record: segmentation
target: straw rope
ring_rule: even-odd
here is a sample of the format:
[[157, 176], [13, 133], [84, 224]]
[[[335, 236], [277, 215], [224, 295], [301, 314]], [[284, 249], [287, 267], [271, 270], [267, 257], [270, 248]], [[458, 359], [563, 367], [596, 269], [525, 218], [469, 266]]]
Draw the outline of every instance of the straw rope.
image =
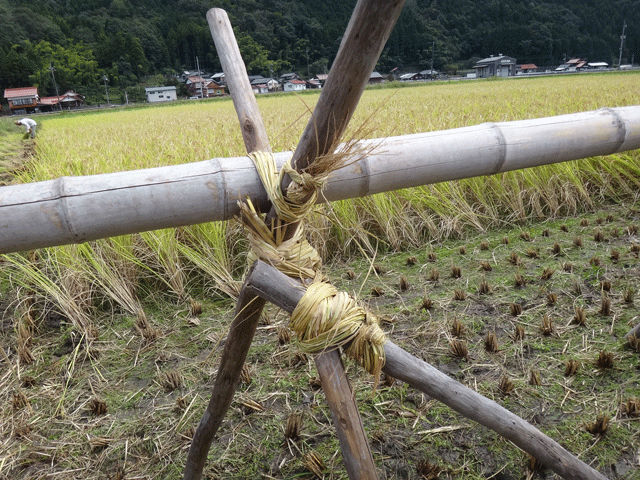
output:
[[377, 380], [384, 363], [384, 348], [385, 336], [380, 327], [376, 317], [357, 304], [356, 300], [327, 283], [317, 282], [310, 285], [291, 315], [290, 326], [297, 335], [301, 350], [307, 353], [314, 354], [336, 347], [343, 347], [346, 354], [357, 362]]
[[[243, 223], [247, 231], [251, 249], [248, 257], [250, 262], [260, 259], [270, 264], [288, 276], [310, 283], [305, 294], [292, 314], [290, 324], [297, 336], [300, 348], [304, 352], [314, 355], [333, 348], [343, 347], [345, 352], [378, 380], [384, 361], [384, 336], [376, 317], [357, 304], [356, 300], [327, 283], [321, 272], [322, 262], [318, 253], [306, 240], [302, 221], [315, 205], [319, 192], [326, 182], [328, 174], [314, 175], [298, 172], [292, 168], [288, 160], [278, 173], [272, 153], [254, 152], [249, 155], [254, 164], [269, 198], [276, 211], [278, 218], [270, 228], [265, 224], [264, 216], [258, 213], [250, 200], [239, 204]], [[285, 174], [292, 179], [285, 196], [280, 187]], [[285, 240], [283, 235], [284, 225], [293, 230]]]

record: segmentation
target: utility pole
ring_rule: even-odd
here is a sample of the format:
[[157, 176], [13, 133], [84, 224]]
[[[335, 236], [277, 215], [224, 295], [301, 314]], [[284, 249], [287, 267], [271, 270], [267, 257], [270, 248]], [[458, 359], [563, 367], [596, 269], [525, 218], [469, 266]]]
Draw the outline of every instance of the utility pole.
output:
[[51, 62], [50, 65], [49, 69], [51, 73], [54, 84], [55, 89], [57, 98], [58, 98], [58, 106], [60, 110], [61, 111], [62, 111], [62, 107], [60, 103], [60, 98], [57, 84], [54, 73], [56, 69], [52, 66]]
[[196, 60], [198, 75], [198, 83], [200, 86], [200, 98], [204, 98], [204, 81], [201, 75], [201, 73], [199, 65], [199, 59], [196, 55]]
[[307, 79], [311, 78], [310, 77], [309, 62], [309, 58], [308, 47], [306, 47], [306, 52], [307, 70]]
[[[273, 63], [269, 63], [270, 77], [270, 85], [274, 84], [271, 82], [276, 79], [274, 79], [273, 67]], [[267, 89], [271, 91], [272, 90], [270, 87]], [[277, 90], [277, 87], [273, 89], [273, 90]]]
[[110, 105], [110, 103], [108, 91], [107, 85], [108, 79], [106, 75], [103, 75], [103, 79], [105, 87], [106, 96], [107, 100], [107, 105]]
[[435, 76], [433, 71], [434, 67], [435, 47], [435, 41], [433, 41], [432, 48], [432, 55], [430, 71], [430, 75], [432, 80], [433, 80]]
[[626, 37], [625, 33], [626, 27], [626, 21], [624, 21], [622, 35], [620, 36], [621, 40], [620, 50], [619, 55], [619, 59], [618, 68], [620, 69], [622, 57], [624, 41]]

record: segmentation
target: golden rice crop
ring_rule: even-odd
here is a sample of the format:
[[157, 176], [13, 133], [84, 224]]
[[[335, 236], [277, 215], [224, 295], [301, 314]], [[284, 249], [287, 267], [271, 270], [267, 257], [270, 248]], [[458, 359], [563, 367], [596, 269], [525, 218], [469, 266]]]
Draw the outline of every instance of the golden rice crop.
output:
[[[426, 186], [324, 205], [314, 217], [308, 234], [323, 256], [338, 256], [384, 248], [399, 249], [487, 228], [578, 212], [606, 199], [616, 200], [635, 193], [639, 187], [640, 161], [637, 151], [619, 155], [595, 158], [497, 175]], [[37, 145], [37, 157], [19, 179], [24, 182], [40, 181], [67, 175], [87, 175], [200, 161], [208, 158], [244, 155], [245, 150], [232, 101], [228, 98], [144, 108], [115, 109], [103, 113], [65, 114], [44, 119]], [[637, 74], [627, 73], [417, 85], [410, 88], [373, 88], [365, 91], [345, 138], [361, 136], [376, 138], [468, 126], [486, 122], [510, 121], [640, 103]], [[238, 286], [230, 284], [241, 275], [244, 246], [237, 224], [231, 223], [183, 228], [180, 232], [145, 234], [128, 241], [130, 254], [145, 271], [163, 282], [167, 290], [181, 299], [189, 298], [189, 288], [202, 288], [205, 276], [222, 295], [234, 295]], [[262, 96], [257, 99], [274, 151], [293, 150], [318, 98], [318, 93], [299, 95]], [[73, 260], [73, 271], [96, 272], [96, 260], [83, 250], [82, 259]], [[92, 288], [113, 299], [113, 287], [93, 279]], [[100, 263], [100, 268], [114, 268], [110, 276], [118, 277], [122, 262]], [[113, 244], [96, 243], [93, 252], [113, 249]], [[126, 310], [131, 310], [130, 298], [123, 302]], [[76, 263], [89, 262], [83, 268]]]

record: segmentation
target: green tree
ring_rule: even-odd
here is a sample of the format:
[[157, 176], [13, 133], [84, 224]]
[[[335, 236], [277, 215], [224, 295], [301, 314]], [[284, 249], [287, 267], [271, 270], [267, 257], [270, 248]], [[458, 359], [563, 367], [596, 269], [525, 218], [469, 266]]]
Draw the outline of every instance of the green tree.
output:
[[0, 66], [0, 76], [3, 80], [3, 88], [14, 88], [28, 86], [29, 76], [34, 74], [40, 66], [32, 44], [27, 40], [11, 47], [5, 57], [5, 61]]
[[83, 44], [71, 44], [67, 48], [44, 41], [35, 45], [33, 49], [38, 61], [38, 67], [29, 77], [30, 81], [38, 86], [41, 95], [54, 95], [55, 91], [52, 79], [51, 66], [55, 69], [55, 76], [60, 94], [69, 89], [77, 91], [94, 83], [99, 77], [97, 63], [94, 58], [92, 50]]
[[236, 32], [236, 37], [240, 51], [248, 72], [251, 74], [264, 74], [270, 70], [269, 52], [262, 46], [255, 41], [250, 35], [239, 32]]

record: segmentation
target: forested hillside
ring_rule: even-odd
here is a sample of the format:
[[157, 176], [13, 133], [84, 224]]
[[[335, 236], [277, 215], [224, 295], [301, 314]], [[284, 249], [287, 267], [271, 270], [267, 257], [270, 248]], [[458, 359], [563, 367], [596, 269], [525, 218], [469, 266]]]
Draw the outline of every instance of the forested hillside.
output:
[[[85, 94], [99, 90], [104, 74], [112, 87], [133, 86], [150, 74], [165, 74], [195, 67], [197, 58], [201, 68], [212, 72], [220, 69], [205, 17], [208, 8], [221, 7], [228, 11], [250, 73], [274, 76], [287, 71], [296, 71], [304, 76], [327, 71], [336, 52], [356, 0], [324, 2], [305, 0], [35, 0], [27, 3], [16, 0], [0, 0], [0, 89], [37, 83], [41, 94], [54, 94], [49, 65], [56, 68], [56, 78], [61, 89], [73, 88]], [[435, 69], [451, 71], [471, 67], [478, 58], [500, 53], [516, 57], [519, 63], [535, 63], [540, 66], [557, 65], [566, 57], [576, 56], [617, 65], [623, 23], [627, 23], [623, 64], [640, 58], [640, 0], [625, 0], [409, 0], [376, 69], [383, 74], [397, 66], [415, 70], [429, 68], [433, 59]]]

